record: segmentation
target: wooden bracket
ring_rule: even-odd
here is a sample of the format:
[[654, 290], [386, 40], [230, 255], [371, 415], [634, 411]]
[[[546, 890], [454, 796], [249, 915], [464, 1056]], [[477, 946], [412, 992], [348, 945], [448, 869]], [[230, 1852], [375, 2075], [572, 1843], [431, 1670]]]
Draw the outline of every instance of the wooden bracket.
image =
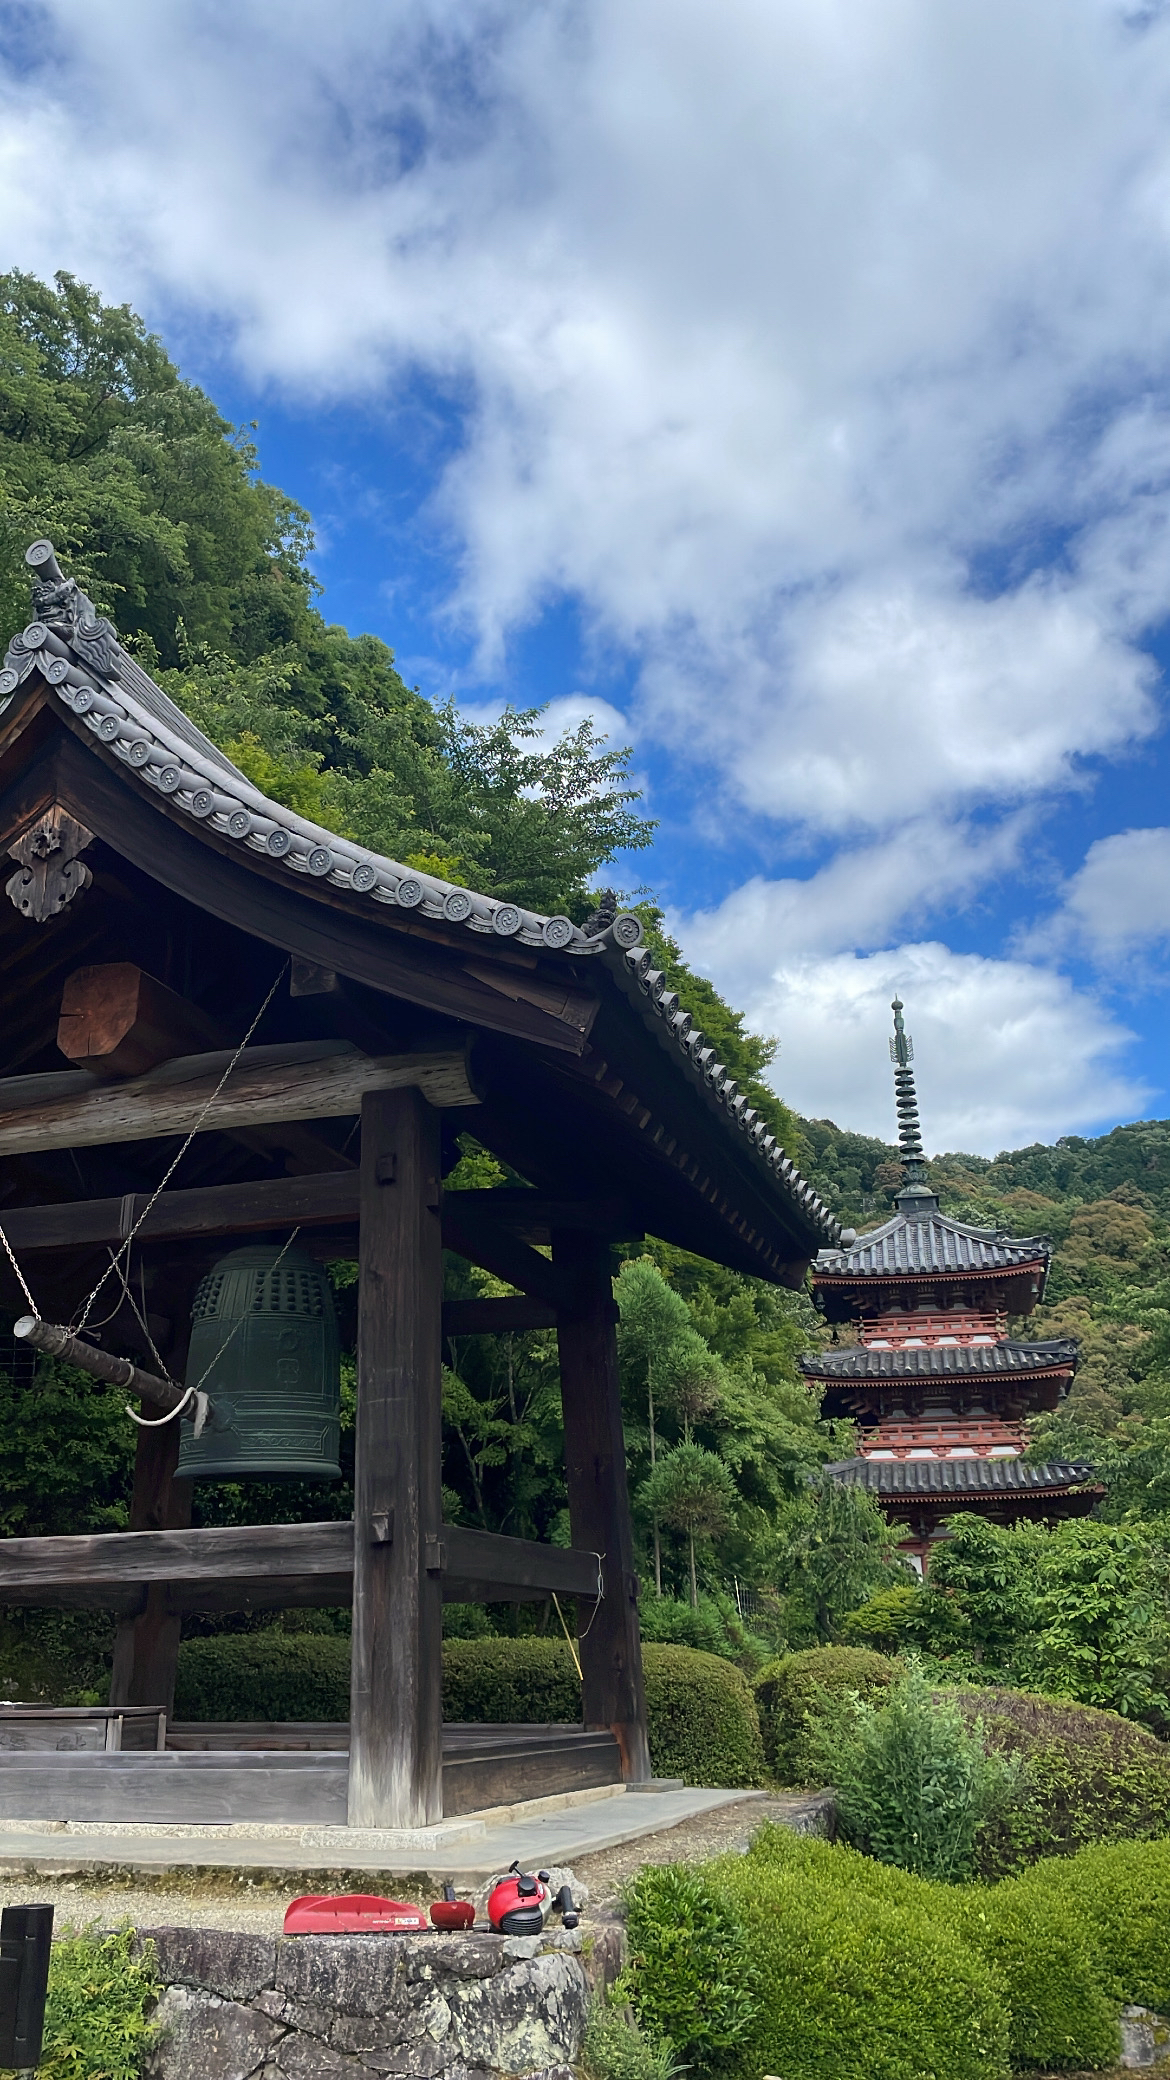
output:
[[19, 839], [8, 848], [9, 856], [18, 862], [18, 871], [6, 882], [6, 891], [16, 910], [39, 924], [54, 916], [92, 882], [92, 872], [77, 856], [93, 842], [93, 833], [55, 804]]
[[442, 1573], [446, 1566], [446, 1547], [439, 1538], [427, 1538], [425, 1542], [425, 1568], [428, 1573]]
[[370, 1519], [370, 1543], [374, 1545], [392, 1545], [394, 1537], [394, 1511], [391, 1509], [386, 1511], [374, 1512]]

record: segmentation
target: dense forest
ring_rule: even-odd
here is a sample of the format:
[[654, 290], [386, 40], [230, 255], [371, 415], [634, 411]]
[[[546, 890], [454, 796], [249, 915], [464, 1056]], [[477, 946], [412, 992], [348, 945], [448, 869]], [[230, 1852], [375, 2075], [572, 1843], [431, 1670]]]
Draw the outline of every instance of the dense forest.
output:
[[[261, 478], [251, 430], [231, 427], [127, 307], [113, 308], [66, 275], [52, 287], [18, 273], [0, 277], [0, 642], [28, 619], [23, 548], [44, 533], [144, 665], [259, 786], [304, 814], [410, 864], [546, 910], [586, 917], [603, 877], [653, 842], [623, 750], [581, 726], [548, 746], [535, 711], [507, 711], [497, 725], [475, 726], [403, 681], [385, 644], [325, 622], [308, 561], [313, 541], [309, 514]], [[818, 1481], [817, 1468], [852, 1449], [850, 1426], [824, 1422], [794, 1360], [823, 1334], [810, 1300], [714, 1267], [651, 1240], [621, 1266], [617, 1286], [630, 1474], [644, 1550], [647, 1632], [747, 1652], [752, 1636], [797, 1644], [831, 1634], [874, 1595], [911, 1593], [895, 1542], [866, 1496]], [[946, 1210], [983, 1225], [1052, 1237], [1057, 1249], [1045, 1303], [1017, 1334], [1078, 1336], [1084, 1361], [1065, 1408], [1036, 1424], [1035, 1452], [1090, 1458], [1110, 1484], [1103, 1520], [1140, 1525], [1165, 1546], [1170, 1514], [1170, 1122], [1148, 1122], [996, 1156], [940, 1155], [931, 1168]], [[559, 1401], [551, 1333], [453, 1339], [445, 1355], [445, 1503], [452, 1518], [514, 1534], [566, 1540]], [[0, 1375], [0, 1535], [108, 1528], [125, 1523], [133, 1447], [118, 1399], [63, 1371], [34, 1396], [15, 1357]], [[837, 1214], [861, 1228], [884, 1217], [902, 1176], [896, 1147], [819, 1120], [797, 1120], [766, 1081], [773, 1051], [685, 960], [651, 901], [641, 904], [658, 960], [739, 1081]], [[350, 1513], [345, 1481], [331, 1489], [200, 1487], [203, 1522]], [[453, 1180], [464, 1187], [502, 1181], [495, 1159], [466, 1141]], [[450, 1293], [502, 1291], [483, 1273], [452, 1257]], [[515, 1613], [453, 1612], [453, 1627], [519, 1623]], [[343, 1324], [353, 1269], [334, 1268]]]

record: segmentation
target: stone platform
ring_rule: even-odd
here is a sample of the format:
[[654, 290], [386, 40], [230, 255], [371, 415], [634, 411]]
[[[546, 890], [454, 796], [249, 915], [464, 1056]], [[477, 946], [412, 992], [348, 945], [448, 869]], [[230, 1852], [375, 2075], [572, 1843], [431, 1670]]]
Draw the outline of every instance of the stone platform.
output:
[[[761, 1792], [671, 1787], [638, 1791], [619, 1785], [466, 1815], [433, 1828], [399, 1831], [268, 1824], [166, 1825], [5, 1820], [0, 1825], [0, 1872], [22, 1876], [131, 1872], [158, 1879], [170, 1873], [225, 1871], [335, 1878], [349, 1873], [365, 1882], [417, 1874], [473, 1885], [517, 1859], [529, 1867], [548, 1867], [646, 1837], [728, 1804], [762, 1799]], [[817, 1828], [816, 1799], [794, 1800], [794, 1825]]]
[[542, 1937], [512, 1938], [476, 1931], [457, 1935], [264, 1937], [201, 1929], [142, 1929], [138, 1941], [152, 1941], [163, 1991], [156, 2017], [162, 2036], [146, 2070], [153, 2080], [371, 2080], [377, 2076], [418, 2076], [418, 2080], [493, 2080], [502, 2075], [569, 2079], [585, 2028], [590, 1988], [581, 1933], [550, 1926]]

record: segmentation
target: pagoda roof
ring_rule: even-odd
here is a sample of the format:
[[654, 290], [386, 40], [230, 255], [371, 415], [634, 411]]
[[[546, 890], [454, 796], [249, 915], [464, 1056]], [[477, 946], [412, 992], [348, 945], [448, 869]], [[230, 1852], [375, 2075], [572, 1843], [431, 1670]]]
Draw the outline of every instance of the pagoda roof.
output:
[[1016, 1494], [1054, 1495], [1080, 1488], [1094, 1481], [1095, 1469], [1088, 1463], [1056, 1461], [1032, 1466], [1012, 1457], [993, 1458], [879, 1460], [857, 1457], [827, 1465], [825, 1471], [844, 1484], [864, 1488], [880, 1497], [931, 1497], [945, 1495], [968, 1499]]
[[[29, 550], [39, 617], [12, 640], [0, 671], [0, 753], [9, 787], [2, 804], [6, 846], [55, 800], [107, 848], [178, 898], [362, 986], [458, 1021], [475, 1039], [495, 1104], [512, 1137], [508, 1159], [535, 1182], [559, 1176], [568, 1148], [581, 1173], [625, 1192], [648, 1230], [757, 1275], [794, 1285], [818, 1246], [842, 1240], [842, 1228], [797, 1169], [651, 959], [638, 917], [625, 912], [584, 926], [421, 872], [315, 824], [263, 794], [144, 671], [42, 541]], [[46, 966], [40, 1017], [58, 983]]]
[[1001, 1272], [1041, 1261], [1046, 1269], [1054, 1247], [1048, 1237], [1013, 1237], [999, 1230], [977, 1227], [943, 1214], [932, 1195], [921, 1195], [930, 1202], [922, 1211], [901, 1206], [891, 1219], [841, 1246], [821, 1249], [813, 1267], [813, 1283], [894, 1279], [906, 1276]]
[[802, 1355], [797, 1362], [807, 1377], [837, 1381], [1036, 1373], [1076, 1368], [1080, 1345], [1071, 1338], [1029, 1343], [1002, 1339], [992, 1344], [878, 1348], [866, 1345]]

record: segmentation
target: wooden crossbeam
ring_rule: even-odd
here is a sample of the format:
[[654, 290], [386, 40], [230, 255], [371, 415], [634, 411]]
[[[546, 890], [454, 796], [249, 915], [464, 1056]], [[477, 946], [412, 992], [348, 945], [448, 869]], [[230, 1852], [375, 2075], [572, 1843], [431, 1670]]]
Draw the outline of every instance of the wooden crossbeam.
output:
[[[142, 1241], [178, 1240], [257, 1232], [294, 1224], [305, 1227], [357, 1224], [359, 1209], [358, 1172], [350, 1170], [173, 1191], [162, 1193], [137, 1232]], [[0, 1220], [17, 1256], [28, 1252], [118, 1243], [133, 1230], [147, 1207], [147, 1195], [131, 1196], [0, 1210]]]
[[211, 1132], [315, 1118], [334, 1118], [358, 1112], [366, 1092], [416, 1087], [436, 1108], [477, 1104], [464, 1051], [401, 1054], [377, 1058], [363, 1055], [347, 1043], [327, 1041], [248, 1049], [203, 1120], [199, 1117], [232, 1059], [230, 1053], [190, 1056], [169, 1061], [145, 1075], [115, 1083], [98, 1082], [83, 1071], [0, 1080], [0, 1155], [29, 1154], [57, 1148], [116, 1144], [192, 1131], [198, 1121], [201, 1131]]
[[[258, 1232], [294, 1224], [304, 1227], [345, 1227], [359, 1219], [359, 1179], [356, 1171], [318, 1173], [165, 1192], [154, 1204], [137, 1233], [142, 1241], [179, 1240]], [[542, 1226], [555, 1208], [558, 1228], [603, 1232], [611, 1238], [630, 1233], [618, 1201], [554, 1202], [531, 1192], [478, 1191], [443, 1194], [444, 1239], [459, 1229], [468, 1247], [460, 1252], [479, 1262], [474, 1254], [488, 1229], [498, 1231], [503, 1245], [524, 1248], [515, 1231], [526, 1226], [525, 1209], [516, 1210], [516, 1200], [532, 1200], [543, 1217]], [[0, 1220], [17, 1255], [35, 1251], [117, 1244], [135, 1228], [148, 1203], [144, 1194], [0, 1210]], [[501, 1324], [512, 1328], [553, 1326], [544, 1320]], [[461, 1249], [452, 1238], [447, 1246]]]
[[[351, 1600], [353, 1567], [353, 1525], [350, 1519], [303, 1524], [246, 1526], [0, 1540], [0, 1605], [101, 1608], [130, 1613], [139, 1608], [150, 1583], [167, 1582], [172, 1611], [343, 1605]], [[446, 1601], [509, 1601], [542, 1599], [550, 1593], [596, 1600], [600, 1565], [596, 1554], [447, 1525], [427, 1550], [428, 1572], [439, 1572]]]

